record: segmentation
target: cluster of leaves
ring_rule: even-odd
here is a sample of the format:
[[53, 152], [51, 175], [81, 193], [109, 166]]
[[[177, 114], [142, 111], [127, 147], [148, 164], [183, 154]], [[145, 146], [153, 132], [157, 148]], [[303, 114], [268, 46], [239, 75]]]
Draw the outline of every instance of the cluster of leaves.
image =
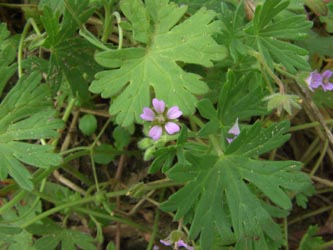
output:
[[[114, 129], [112, 133], [114, 145], [93, 142], [88, 149], [92, 164], [108, 164], [130, 144], [136, 123], [142, 125], [141, 110], [149, 106], [153, 97], [163, 100], [169, 107], [177, 104], [184, 116], [181, 132], [175, 136], [165, 136], [158, 142], [145, 138], [138, 144], [146, 150], [144, 159], [152, 159], [150, 174], [161, 170], [169, 179], [182, 186], [161, 205], [161, 210], [175, 212], [175, 219], [189, 226], [189, 238], [203, 249], [223, 249], [250, 250], [279, 249], [286, 241], [277, 219], [287, 217], [292, 208], [292, 200], [295, 196], [299, 206], [306, 207], [307, 197], [314, 193], [309, 176], [301, 171], [301, 162], [264, 160], [264, 154], [280, 147], [289, 139], [289, 121], [272, 122], [268, 116], [276, 108], [282, 107], [290, 114], [297, 105], [295, 96], [285, 92], [275, 71], [284, 72], [285, 77], [311, 69], [306, 57], [309, 52], [298, 43], [309, 31], [312, 24], [290, 7], [288, 1], [269, 0], [256, 2], [257, 6], [250, 20], [245, 16], [246, 1], [186, 1], [188, 5], [178, 5], [184, 1], [154, 0], [120, 0], [115, 7], [114, 1], [63, 0], [58, 2], [43, 0], [38, 6], [42, 14], [38, 23], [43, 31], [30, 39], [30, 56], [22, 62], [14, 63], [17, 49], [25, 44], [15, 36], [11, 37], [4, 24], [0, 25], [0, 92], [3, 97], [0, 106], [0, 180], [13, 179], [18, 186], [18, 198], [29, 192], [32, 198], [25, 210], [17, 204], [6, 203], [0, 214], [9, 226], [0, 226], [1, 246], [18, 249], [24, 243], [34, 249], [56, 249], [61, 245], [62, 249], [95, 249], [92, 236], [59, 225], [45, 216], [62, 211], [67, 217], [70, 213], [62, 203], [68, 203], [73, 209], [94, 201], [98, 208], [87, 207], [91, 219], [95, 213], [112, 221], [111, 211], [105, 195], [100, 193], [95, 168], [94, 179], [96, 187], [85, 176], [78, 179], [90, 187], [83, 197], [44, 180], [54, 170], [65, 166], [64, 161], [55, 148], [63, 123], [58, 112], [62, 107], [55, 108], [52, 101], [57, 91], [62, 90], [65, 97], [58, 97], [56, 105], [65, 103], [67, 96], [76, 98], [76, 105], [97, 107], [96, 94], [110, 99], [109, 114]], [[84, 27], [89, 19], [98, 16], [106, 27], [111, 26], [110, 9], [120, 11], [123, 19], [118, 21], [118, 33], [105, 27], [103, 38], [111, 32], [118, 36], [119, 47], [101, 40], [98, 28], [94, 35]], [[86, 137], [92, 136], [99, 128], [97, 119], [91, 113], [79, 119], [79, 128]], [[231, 143], [227, 143], [228, 131], [237, 119], [241, 124], [241, 132]], [[41, 198], [54, 204], [54, 208], [42, 213]], [[18, 68], [25, 71], [15, 84], [10, 81]], [[87, 148], [69, 149], [80, 152], [74, 158], [87, 154]], [[58, 190], [62, 195], [51, 198], [50, 189]], [[97, 228], [97, 234], [101, 234], [100, 222], [92, 218]], [[104, 18], [99, 9], [102, 5], [105, 9]], [[306, 248], [309, 240], [304, 239], [302, 247]], [[314, 231], [310, 229], [307, 237], [312, 237]], [[177, 143], [167, 143], [175, 138]], [[84, 209], [76, 209], [84, 214]]]

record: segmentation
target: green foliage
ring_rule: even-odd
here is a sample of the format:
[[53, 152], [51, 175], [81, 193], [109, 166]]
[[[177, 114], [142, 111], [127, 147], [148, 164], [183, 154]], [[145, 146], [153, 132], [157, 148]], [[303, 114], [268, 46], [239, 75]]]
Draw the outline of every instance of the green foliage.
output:
[[317, 235], [319, 229], [318, 226], [310, 226], [307, 231], [304, 235], [300, 243], [299, 250], [314, 250], [323, 249], [322, 246], [324, 244], [324, 240], [320, 236], [316, 236], [316, 233]]
[[311, 32], [308, 32], [308, 38], [300, 41], [297, 41], [297, 44], [303, 47], [308, 50], [311, 54], [317, 54], [321, 56], [328, 56], [333, 57], [333, 49], [332, 51], [333, 37], [331, 36], [321, 36], [313, 31], [309, 31]]
[[0, 180], [7, 178], [8, 173], [23, 189], [32, 190], [31, 174], [23, 164], [26, 164], [40, 168], [46, 168], [57, 165], [61, 163], [61, 156], [52, 152], [53, 147], [49, 145], [39, 145], [26, 142], [28, 140], [37, 140], [41, 139], [54, 138], [58, 136], [57, 130], [63, 126], [62, 120], [55, 119], [55, 110], [53, 110], [51, 101], [49, 97], [49, 91], [46, 85], [40, 85], [40, 74], [34, 73], [29, 76], [20, 79], [7, 95], [0, 105], [0, 157], [2, 160], [0, 171]]
[[[176, 181], [185, 181], [186, 185], [170, 197], [168, 201], [160, 207], [165, 211], [177, 211], [175, 219], [179, 219], [193, 212], [194, 216], [191, 224], [190, 235], [194, 240], [200, 233], [200, 244], [203, 249], [210, 249], [215, 230], [219, 233], [225, 245], [235, 243], [235, 249], [271, 249], [277, 249], [282, 243], [282, 234], [280, 228], [271, 217], [276, 215], [270, 207], [276, 207], [289, 212], [291, 208], [291, 202], [287, 192], [301, 193], [306, 192], [311, 185], [309, 178], [299, 171], [300, 163], [292, 161], [275, 162], [250, 159], [281, 145], [289, 138], [285, 133], [288, 129], [288, 123], [275, 124], [265, 130], [257, 123], [241, 133], [227, 148], [225, 156], [208, 155], [202, 156], [196, 156], [190, 153], [185, 154], [187, 164], [177, 164], [167, 173], [168, 177]], [[268, 197], [275, 205], [263, 203]]]
[[[11, 209], [1, 214], [2, 221], [10, 222], [10, 225], [2, 224], [0, 228], [0, 245], [1, 249], [7, 249], [13, 250], [20, 249], [35, 250], [33, 243], [33, 235], [26, 230], [19, 227], [21, 224], [35, 217], [37, 213], [41, 213], [41, 203], [38, 197], [30, 195], [26, 195], [22, 200]], [[4, 200], [1, 201], [4, 202]]]
[[320, 19], [321, 22], [325, 23], [326, 31], [329, 33], [333, 33], [333, 5], [332, 3], [328, 3], [327, 6], [328, 12], [326, 16], [321, 16]]
[[79, 123], [79, 128], [83, 134], [89, 136], [93, 134], [96, 131], [97, 127], [97, 120], [95, 116], [90, 114], [87, 114], [80, 118]]
[[257, 56], [258, 52], [264, 59], [266, 64], [273, 69], [275, 64], [281, 64], [291, 73], [296, 73], [296, 70], [308, 70], [310, 69], [305, 57], [308, 52], [304, 49], [290, 42], [290, 40], [297, 40], [304, 39], [313, 23], [306, 21], [306, 16], [301, 14], [296, 14], [285, 10], [289, 3], [286, 1], [273, 0], [271, 1], [264, 1], [256, 7], [253, 20], [249, 23], [244, 22], [245, 18], [243, 1], [234, 8], [223, 2], [222, 9], [221, 19], [224, 23], [222, 27], [223, 33], [221, 38], [228, 44], [230, 53], [237, 66], [250, 67], [254, 67], [250, 64], [256, 63], [252, 60], [249, 61], [249, 55]]
[[206, 7], [207, 9], [211, 9], [217, 12], [220, 10], [221, 6], [221, 1], [219, 0], [173, 0], [173, 1], [178, 3], [179, 4], [184, 4], [188, 6], [188, 10], [190, 13], [194, 13], [198, 10], [203, 7]]
[[265, 92], [258, 86], [250, 84], [258, 78], [248, 75], [242, 75], [238, 80], [233, 71], [229, 71], [227, 75], [227, 81], [223, 85], [222, 89], [220, 93], [218, 105], [218, 118], [226, 124], [230, 124], [234, 123], [237, 118], [241, 120], [249, 118], [253, 116], [257, 116], [266, 114], [267, 112], [264, 107], [263, 97], [265, 96]]
[[115, 157], [117, 155], [117, 151], [116, 150], [112, 145], [108, 144], [101, 144], [94, 149], [94, 154], [93, 158], [96, 163], [103, 164], [107, 164], [111, 162]]
[[12, 62], [14, 62], [16, 56], [17, 40], [15, 37], [9, 37], [10, 34], [6, 27], [6, 23], [0, 23], [0, 76], [1, 74], [0, 83], [0, 96], [1, 96], [4, 88], [7, 83], [8, 80], [12, 77], [16, 70], [17, 64]]
[[76, 31], [92, 14], [94, 12], [94, 8], [88, 6], [88, 0], [77, 0], [73, 1], [66, 1], [65, 10], [62, 17], [62, 22], [59, 24], [59, 20], [61, 13], [47, 5], [43, 6], [43, 16], [41, 16], [41, 21], [47, 34], [47, 37], [44, 42], [43, 46], [51, 50], [51, 54], [48, 71], [48, 79], [52, 84], [52, 88], [55, 93], [58, 90], [60, 85], [63, 80], [63, 76], [65, 76], [71, 87], [73, 95], [78, 95], [83, 103], [89, 101], [90, 97], [88, 89], [88, 84], [94, 79], [94, 75], [100, 68], [93, 60], [94, 47], [86, 40], [77, 36]]
[[50, 0], [40, 0], [38, 5], [39, 9], [49, 8], [51, 9], [55, 12], [62, 13], [64, 11], [65, 5], [65, 0], [60, 0], [56, 1]]
[[130, 133], [125, 128], [118, 126], [113, 130], [112, 135], [115, 141], [115, 143], [114, 143], [117, 149], [118, 148], [120, 150], [127, 146], [130, 143], [131, 137]]
[[83, 250], [95, 250], [96, 246], [93, 243], [93, 238], [89, 235], [81, 232], [60, 227], [57, 224], [50, 220], [46, 220], [40, 225], [36, 225], [29, 227], [28, 231], [34, 234], [41, 236], [34, 244], [34, 249], [39, 250], [49, 249], [52, 250], [58, 249], [58, 245], [61, 245], [61, 250], [74, 250], [78, 247]]
[[[302, 163], [290, 160], [274, 161], [281, 154], [294, 148], [294, 144], [282, 151], [278, 150], [289, 138], [290, 123], [296, 124], [304, 115], [291, 121], [293, 108], [303, 108], [291, 85], [304, 82], [310, 70], [307, 55], [311, 53], [317, 68], [331, 69], [329, 38], [309, 31], [312, 25], [305, 15], [304, 2], [328, 26], [322, 27], [330, 31], [332, 6], [304, 0], [291, 1], [265, 0], [246, 1], [194, 0], [43, 0], [35, 2], [39, 9], [22, 9], [29, 19], [23, 29], [22, 36], [11, 36], [5, 24], [0, 24], [0, 184], [0, 248], [39, 250], [43, 249], [86, 250], [101, 248], [113, 249], [115, 244], [104, 242], [104, 226], [112, 221], [134, 227], [152, 236], [150, 245], [162, 238], [155, 226], [152, 232], [129, 217], [123, 217], [125, 213], [131, 214], [140, 209], [141, 198], [147, 199], [153, 204], [160, 204], [163, 211], [175, 213], [174, 218], [179, 224], [176, 236], [172, 233], [166, 238], [176, 242], [181, 238], [198, 249], [249, 250], [278, 250], [287, 245], [287, 236], [280, 222], [288, 216], [294, 203], [305, 209], [313, 189], [309, 175], [301, 171]], [[176, 120], [182, 129], [173, 135], [165, 135], [172, 125], [162, 118], [171, 115], [162, 111], [141, 126], [143, 107], [150, 107], [152, 98], [163, 100], [168, 107], [176, 105], [184, 114]], [[122, 163], [148, 170], [149, 176], [124, 175], [120, 184], [110, 178], [120, 155]], [[301, 250], [319, 249], [324, 244], [322, 239], [316, 236], [317, 228], [311, 226], [299, 245]], [[310, 106], [333, 107], [332, 92], [310, 91], [313, 101]], [[95, 115], [84, 115], [78, 120], [72, 115], [77, 106], [87, 104]], [[157, 123], [162, 124], [163, 134], [158, 141], [145, 137]], [[274, 109], [287, 111], [290, 116], [279, 117], [272, 114]], [[110, 115], [106, 121], [100, 111], [108, 107]], [[70, 129], [77, 124], [81, 132], [74, 136]], [[252, 1], [255, 6], [253, 17], [247, 12]], [[106, 106], [99, 96], [110, 99], [110, 107]], [[121, 200], [126, 206], [117, 204], [123, 194], [129, 197]], [[16, 66], [19, 70], [19, 80], [15, 83]], [[137, 148], [145, 150], [141, 160]], [[61, 115], [67, 127], [63, 129], [64, 122], [56, 117]], [[158, 210], [155, 220], [162, 219]], [[73, 228], [84, 227], [84, 233]], [[142, 160], [151, 161], [146, 165], [142, 165]], [[316, 116], [308, 115], [312, 123]], [[95, 240], [90, 236], [89, 231], [94, 232]], [[182, 225], [189, 229], [182, 233]], [[240, 131], [234, 127], [236, 120]], [[159, 192], [169, 187], [169, 192]], [[125, 206], [128, 211], [118, 211]], [[309, 40], [300, 41], [308, 36]]]
[[292, 13], [288, 13], [281, 17], [279, 15], [288, 5], [288, 1], [273, 0], [271, 1], [267, 1], [262, 5], [257, 5], [253, 21], [250, 24], [246, 31], [249, 35], [251, 42], [250, 46], [263, 55], [268, 65], [272, 68], [274, 63], [281, 64], [286, 67], [287, 70], [292, 73], [296, 73], [296, 69], [305, 70], [309, 70], [309, 66], [304, 57], [307, 53], [307, 51], [297, 46], [285, 41], [286, 40], [294, 40], [304, 38], [307, 32], [312, 26], [311, 22], [306, 22], [306, 15], [296, 15]]
[[261, 124], [258, 122], [251, 126], [250, 128], [242, 130], [240, 134], [229, 146], [226, 150], [226, 154], [233, 154], [242, 156], [255, 157], [260, 155], [271, 150], [280, 146], [287, 141], [291, 137], [287, 134], [289, 127], [289, 121], [285, 121], [277, 124], [274, 124], [267, 128], [262, 128]]
[[[195, 96], [206, 93], [208, 89], [205, 83], [199, 80], [199, 76], [188, 72], [184, 72], [177, 62], [199, 64], [208, 67], [214, 66], [212, 61], [221, 60], [225, 55], [225, 47], [216, 44], [211, 35], [219, 31], [219, 22], [214, 22], [215, 12], [203, 8], [184, 21], [180, 21], [187, 9], [185, 6], [179, 7], [175, 4], [167, 1], [147, 0], [144, 5], [140, 0], [131, 1], [123, 0], [120, 4], [121, 9], [130, 22], [134, 40], [141, 43], [143, 47], [125, 48], [120, 50], [101, 52], [96, 55], [95, 59], [100, 65], [113, 69], [96, 74], [97, 78], [90, 87], [90, 92], [101, 93], [103, 98], [113, 97], [109, 111], [111, 115], [116, 115], [116, 121], [123, 126], [129, 126], [135, 121], [142, 121], [139, 117], [143, 107], [148, 106], [153, 95], [165, 101], [168, 106], [178, 105], [185, 115], [193, 114], [197, 100]], [[155, 94], [150, 93], [152, 88]]]
[[275, 93], [275, 94], [268, 96], [263, 99], [267, 101], [267, 108], [268, 110], [272, 110], [277, 109], [279, 113], [281, 110], [285, 110], [289, 115], [292, 115], [292, 109], [301, 109], [300, 102], [300, 98], [296, 95], [289, 95], [285, 94]]

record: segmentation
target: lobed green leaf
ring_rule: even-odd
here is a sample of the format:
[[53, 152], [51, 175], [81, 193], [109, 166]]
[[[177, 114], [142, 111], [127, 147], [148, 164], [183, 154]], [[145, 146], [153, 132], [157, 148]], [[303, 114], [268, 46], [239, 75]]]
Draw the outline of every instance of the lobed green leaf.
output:
[[49, 145], [39, 145], [26, 142], [32, 140], [52, 138], [56, 138], [58, 134], [57, 130], [63, 127], [63, 122], [55, 117], [55, 112], [52, 108], [52, 103], [49, 97], [50, 92], [46, 85], [40, 84], [41, 76], [35, 72], [28, 76], [22, 77], [6, 96], [0, 105], [0, 156], [3, 161], [0, 170], [0, 180], [7, 178], [8, 173], [23, 189], [32, 190], [33, 186], [31, 180], [32, 176], [23, 164], [27, 164], [33, 166], [41, 168], [47, 168], [51, 166], [55, 166], [61, 163], [61, 157], [57, 154], [53, 153], [53, 147]]
[[[132, 24], [133, 38], [146, 45], [142, 48], [126, 48], [119, 51], [107, 51], [96, 54], [96, 61], [103, 66], [113, 68], [107, 71], [101, 72], [96, 75], [97, 80], [93, 81], [90, 90], [94, 93], [101, 93], [103, 98], [112, 97], [112, 104], [109, 111], [111, 115], [116, 115], [116, 121], [123, 126], [129, 126], [135, 121], [141, 121], [140, 117], [143, 107], [149, 106], [152, 95], [150, 90], [154, 90], [156, 97], [165, 101], [168, 106], [178, 105], [184, 114], [188, 115], [194, 112], [197, 99], [195, 95], [205, 94], [209, 89], [198, 75], [184, 71], [177, 63], [180, 62], [198, 64], [208, 67], [213, 65], [212, 61], [221, 60], [225, 55], [225, 48], [217, 44], [212, 38], [212, 34], [219, 31], [219, 25], [215, 20], [215, 12], [202, 9], [181, 23], [180, 21], [186, 10], [186, 7], [179, 7], [174, 3], [170, 3], [166, 0], [160, 1], [152, 0], [146, 1], [144, 6], [140, 0], [133, 1], [123, 0], [120, 5], [123, 12]], [[138, 8], [138, 12], [133, 12], [134, 5]], [[143, 23], [138, 23], [140, 19]]]

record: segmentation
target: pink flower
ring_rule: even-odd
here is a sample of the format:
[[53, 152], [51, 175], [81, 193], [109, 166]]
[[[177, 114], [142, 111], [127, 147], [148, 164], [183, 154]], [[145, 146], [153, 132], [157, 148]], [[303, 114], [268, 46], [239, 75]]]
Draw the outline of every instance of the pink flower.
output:
[[194, 250], [194, 248], [188, 245], [182, 240], [178, 240], [178, 241], [174, 243], [170, 240], [160, 240], [161, 243], [166, 246], [170, 246], [176, 243], [177, 245], [177, 247], [183, 247], [188, 250]]
[[240, 134], [240, 129], [238, 123], [238, 119], [237, 117], [236, 121], [232, 127], [228, 132], [228, 134], [232, 134], [234, 136], [231, 138], [226, 138], [229, 144]]
[[311, 91], [315, 91], [313, 90], [319, 87], [323, 87], [322, 88], [325, 92], [328, 90], [333, 90], [333, 82], [330, 82], [330, 79], [333, 75], [333, 71], [327, 70], [326, 70], [321, 74], [316, 71], [312, 72], [311, 72], [309, 76], [306, 80], [307, 83]]
[[152, 126], [148, 133], [149, 137], [150, 137], [154, 140], [158, 140], [161, 136], [164, 130], [171, 135], [179, 132], [180, 128], [178, 124], [176, 123], [178, 118], [182, 115], [182, 112], [180, 111], [178, 106], [173, 106], [169, 109], [166, 109], [164, 101], [154, 98], [152, 101], [153, 109], [147, 107], [143, 108], [143, 112], [140, 116], [143, 120], [152, 122]]

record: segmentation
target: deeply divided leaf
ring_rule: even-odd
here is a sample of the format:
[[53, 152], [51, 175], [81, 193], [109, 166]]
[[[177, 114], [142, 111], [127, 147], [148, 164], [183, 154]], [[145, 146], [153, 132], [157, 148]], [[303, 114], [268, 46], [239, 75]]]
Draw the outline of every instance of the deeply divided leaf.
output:
[[281, 18], [280, 14], [288, 5], [288, 1], [270, 0], [261, 5], [257, 6], [253, 20], [247, 28], [246, 31], [249, 35], [251, 43], [250, 46], [263, 55], [267, 64], [272, 68], [274, 63], [275, 63], [284, 65], [289, 72], [296, 73], [296, 69], [305, 70], [309, 70], [309, 66], [304, 57], [307, 55], [307, 51], [295, 45], [291, 44], [288, 40], [303, 39], [313, 23], [306, 21], [306, 15], [296, 15], [293, 13], [283, 13], [286, 15]]
[[94, 47], [86, 40], [78, 36], [76, 30], [92, 15], [94, 8], [88, 6], [88, 0], [80, 1], [74, 0], [76, 1], [66, 1], [65, 10], [62, 18], [62, 22], [59, 24], [60, 13], [51, 9], [47, 6], [44, 7], [41, 19], [47, 34], [47, 37], [43, 45], [47, 48], [51, 50], [51, 54], [48, 72], [48, 79], [52, 84], [54, 94], [59, 88], [64, 76], [70, 85], [74, 96], [78, 95], [81, 102], [88, 102], [90, 95], [88, 89], [88, 85], [93, 79], [96, 72], [100, 70], [99, 66], [93, 59]]
[[61, 163], [61, 156], [52, 152], [53, 147], [49, 145], [30, 144], [30, 140], [54, 138], [58, 137], [57, 129], [60, 129], [63, 125], [62, 121], [55, 118], [55, 112], [52, 107], [51, 99], [49, 97], [50, 92], [47, 86], [40, 83], [41, 78], [38, 73], [34, 73], [27, 77], [22, 77], [7, 95], [0, 105], [0, 157], [3, 161], [0, 170], [0, 180], [7, 178], [8, 173], [23, 189], [31, 190], [33, 186], [31, 180], [31, 175], [24, 165], [25, 164], [41, 168], [47, 168], [51, 166], [55, 166]]
[[291, 211], [291, 202], [287, 192], [301, 193], [311, 185], [309, 178], [299, 171], [299, 163], [290, 161], [278, 162], [270, 161], [252, 160], [243, 156], [232, 155], [222, 157], [210, 156], [198, 157], [187, 153], [187, 160], [192, 164], [175, 166], [168, 172], [168, 177], [175, 180], [181, 179], [185, 172], [191, 173], [192, 179], [188, 181], [186, 185], [174, 194], [170, 198], [161, 208], [166, 211], [177, 211], [175, 219], [179, 219], [194, 211], [194, 216], [190, 230], [190, 235], [194, 240], [200, 233], [200, 241], [202, 249], [211, 249], [211, 237], [214, 231], [218, 231], [227, 246], [235, 240], [235, 249], [240, 250], [247, 249], [268, 250], [277, 249], [282, 243], [282, 234], [279, 226], [273, 219], [274, 214], [269, 214], [275, 209], [266, 209], [270, 206], [264, 205], [266, 197], [282, 210]]
[[131, 23], [133, 38], [141, 44], [135, 48], [125, 48], [120, 50], [103, 52], [98, 53], [95, 58], [97, 62], [103, 66], [112, 69], [96, 74], [97, 78], [90, 87], [90, 91], [101, 94], [103, 98], [112, 97], [109, 113], [117, 116], [116, 122], [127, 127], [135, 121], [140, 121], [139, 116], [144, 106], [149, 106], [150, 100], [154, 96], [165, 101], [168, 106], [178, 105], [186, 116], [194, 112], [197, 100], [196, 95], [205, 94], [208, 90], [207, 84], [200, 80], [200, 76], [192, 73], [186, 72], [179, 66], [178, 62], [198, 64], [208, 67], [212, 66], [214, 61], [221, 60], [225, 55], [225, 48], [217, 44], [211, 36], [219, 30], [219, 24], [214, 20], [215, 12], [205, 9], [201, 9], [192, 16], [183, 21], [181, 19], [187, 10], [185, 6], [180, 7], [167, 1], [147, 0], [144, 5], [140, 0], [123, 0], [120, 5], [124, 14]]

